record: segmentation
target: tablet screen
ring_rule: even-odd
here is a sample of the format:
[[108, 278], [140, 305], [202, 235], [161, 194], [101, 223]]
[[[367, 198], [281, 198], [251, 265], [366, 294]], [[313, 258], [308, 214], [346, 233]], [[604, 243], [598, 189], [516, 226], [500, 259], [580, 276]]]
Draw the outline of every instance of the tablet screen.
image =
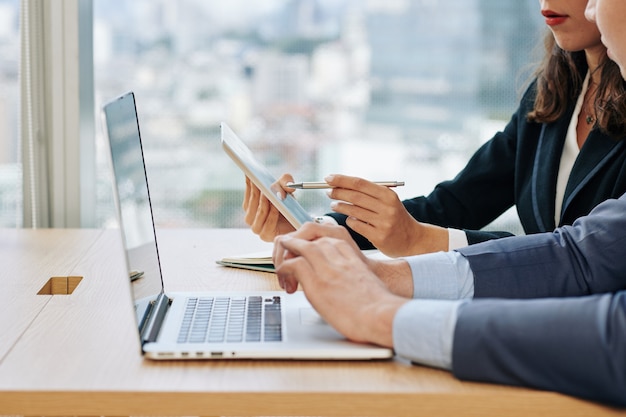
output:
[[232, 130], [226, 123], [221, 122], [221, 141], [223, 148], [229, 156], [239, 167], [244, 173], [249, 178], [292, 225], [297, 229], [304, 223], [308, 221], [313, 221], [312, 217], [298, 202], [295, 198], [288, 194], [284, 200], [279, 199], [276, 194], [281, 188], [275, 184], [277, 180], [254, 156], [250, 150]]

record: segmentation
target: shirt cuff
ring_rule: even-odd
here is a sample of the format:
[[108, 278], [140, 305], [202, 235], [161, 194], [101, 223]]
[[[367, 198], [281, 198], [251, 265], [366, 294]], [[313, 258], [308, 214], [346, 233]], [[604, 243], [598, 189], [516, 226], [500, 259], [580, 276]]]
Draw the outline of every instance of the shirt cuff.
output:
[[438, 252], [429, 254], [414, 256], [405, 258], [411, 269], [413, 281], [413, 298], [432, 299], [454, 299], [469, 298], [473, 297], [474, 291], [474, 277], [470, 267], [469, 261], [458, 252]]
[[450, 370], [452, 366], [452, 352], [454, 333], [457, 320], [458, 309], [466, 300], [451, 301], [445, 300], [413, 300], [403, 305], [395, 315], [393, 323], [393, 344], [396, 355], [420, 364]]
[[449, 243], [448, 250], [450, 251], [468, 246], [469, 244], [468, 239], [466, 234], [463, 230], [448, 228], [448, 233]]

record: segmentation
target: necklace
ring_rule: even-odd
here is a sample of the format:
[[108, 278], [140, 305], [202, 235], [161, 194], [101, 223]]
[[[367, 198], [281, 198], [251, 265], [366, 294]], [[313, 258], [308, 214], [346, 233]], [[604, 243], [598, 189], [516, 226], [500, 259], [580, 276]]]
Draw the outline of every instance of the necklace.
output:
[[[585, 113], [585, 121], [587, 125], [591, 125], [596, 122], [595, 111], [595, 99], [591, 105], [589, 103], [589, 98], [594, 97], [596, 92], [593, 88], [593, 82], [590, 80], [588, 88], [584, 98], [582, 107], [581, 111]], [[591, 107], [591, 109], [588, 108]]]

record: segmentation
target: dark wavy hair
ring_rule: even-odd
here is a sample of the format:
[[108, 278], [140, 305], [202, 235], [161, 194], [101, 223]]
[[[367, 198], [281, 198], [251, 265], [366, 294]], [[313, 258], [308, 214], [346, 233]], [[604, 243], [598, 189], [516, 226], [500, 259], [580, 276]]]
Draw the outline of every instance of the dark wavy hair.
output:
[[[528, 113], [528, 120], [540, 123], [547, 123], [555, 121], [567, 111], [568, 106], [572, 101], [576, 101], [581, 92], [585, 74], [579, 70], [587, 67], [584, 51], [569, 52], [562, 49], [557, 45], [552, 33], [548, 31], [544, 40], [544, 44], [546, 53], [535, 74], [537, 81], [537, 92], [533, 110]], [[601, 79], [594, 102], [597, 119], [596, 126], [614, 138], [623, 138], [626, 134], [626, 83], [622, 77], [618, 66], [605, 56], [597, 70], [601, 71]]]

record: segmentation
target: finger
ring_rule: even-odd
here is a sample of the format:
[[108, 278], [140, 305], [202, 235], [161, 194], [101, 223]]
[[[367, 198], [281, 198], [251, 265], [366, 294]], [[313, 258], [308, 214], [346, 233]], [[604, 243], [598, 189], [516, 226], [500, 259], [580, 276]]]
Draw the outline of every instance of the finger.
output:
[[245, 177], [245, 189], [244, 194], [242, 207], [244, 211], [247, 211], [247, 208], [249, 204], [248, 199], [249, 201], [250, 195], [250, 181], [248, 177]]
[[262, 231], [264, 220], [267, 214], [269, 203], [267, 199], [261, 194], [257, 194], [256, 205], [256, 209], [253, 214], [254, 216], [250, 226], [255, 233], [258, 234]]
[[297, 256], [301, 256], [300, 251], [291, 251], [289, 241], [294, 240], [322, 242], [318, 245], [310, 246], [311, 252], [306, 255], [310, 257], [317, 256], [316, 262], [326, 262], [328, 258], [332, 258], [333, 250], [332, 246], [338, 242], [343, 242], [355, 252], [358, 252], [362, 256], [355, 242], [354, 242], [346, 228], [340, 226], [311, 223], [306, 223], [298, 230], [284, 236], [275, 238], [273, 252], [273, 261], [275, 266], [280, 264], [285, 260]]
[[[335, 241], [340, 241], [344, 242], [349, 246], [353, 248], [355, 252], [357, 252], [362, 255], [356, 243], [346, 228], [342, 226], [328, 224], [306, 223], [298, 230], [291, 234], [292, 237], [316, 242], [322, 239], [331, 239]], [[332, 253], [328, 256], [332, 258]]]
[[289, 183], [293, 183], [294, 181], [294, 179], [292, 175], [290, 174], [284, 174], [278, 179], [278, 183], [283, 187], [288, 189], [293, 190], [292, 188], [286, 187], [286, 184]]
[[360, 190], [357, 191], [348, 189], [338, 188], [333, 188], [326, 193], [331, 199], [349, 203], [355, 206], [372, 212], [377, 213], [382, 209], [384, 209], [389, 202], [388, 198], [377, 196], [373, 196], [365, 193]]
[[294, 232], [284, 235], [279, 235], [274, 238], [274, 244], [272, 252], [272, 259], [273, 263], [276, 268], [282, 264], [286, 260], [298, 256], [297, 254], [291, 253], [289, 251], [283, 244], [284, 241], [292, 238]]
[[293, 183], [295, 178], [290, 174], [283, 174], [278, 180], [275, 184], [279, 185], [278, 186], [276, 191], [278, 196], [282, 199], [286, 198], [287, 194], [292, 194], [296, 190], [285, 185], [288, 183]]
[[299, 254], [291, 253], [282, 245], [283, 237], [286, 239], [295, 238], [310, 241], [314, 241], [322, 237], [332, 237], [353, 243], [353, 241], [349, 233], [345, 228], [340, 226], [321, 224], [310, 222], [304, 224], [301, 228], [296, 231], [284, 236], [277, 236], [274, 240], [273, 255], [273, 262], [276, 267], [283, 262], [283, 260], [297, 256]]
[[298, 280], [301, 277], [311, 273], [307, 271], [308, 265], [305, 260], [298, 258], [293, 258], [281, 264], [281, 267], [276, 268], [276, 272], [279, 284], [289, 294], [296, 292], [300, 284]]
[[[298, 282], [304, 287], [314, 272], [314, 268], [309, 258], [314, 254], [313, 247], [310, 242], [286, 235], [275, 239], [279, 247], [275, 253], [278, 256], [274, 259], [277, 276], [284, 281], [285, 288], [288, 292], [296, 290]], [[287, 260], [286, 254], [291, 255]]]
[[259, 233], [259, 236], [265, 241], [270, 242], [280, 233], [278, 229], [278, 225], [277, 223], [280, 215], [274, 207], [270, 203], [269, 211], [262, 226], [262, 228]]
[[268, 211], [262, 228], [261, 235], [267, 238], [263, 240], [271, 241], [275, 236], [279, 234], [278, 225], [279, 220], [281, 216], [280, 212], [271, 204], [269, 204], [269, 211]]
[[342, 190], [340, 189], [358, 191], [359, 193], [375, 197], [379, 196], [387, 191], [391, 191], [387, 187], [377, 184], [362, 178], [338, 174], [333, 174], [326, 177], [325, 181], [335, 188], [332, 191], [336, 189]]
[[279, 286], [288, 293], [292, 293], [298, 285], [297, 280], [293, 274], [292, 269], [289, 265], [281, 264], [279, 266], [275, 266], [276, 275], [278, 282]]
[[[285, 280], [283, 275], [280, 275], [276, 274], [277, 280], [278, 283], [281, 289], [285, 289]], [[279, 269], [278, 268], [275, 263], [275, 270]]]
[[347, 259], [349, 263], [353, 263], [357, 260], [354, 258], [361, 258], [363, 257], [362, 253], [358, 247], [352, 245], [345, 241], [332, 238], [323, 238], [318, 241], [319, 249], [328, 257], [334, 259], [340, 259], [343, 263]]
[[330, 207], [333, 211], [359, 220], [365, 223], [373, 224], [376, 223], [381, 216], [377, 213], [365, 208], [351, 204], [340, 201], [335, 201], [331, 203]]
[[285, 236], [276, 236], [274, 240], [274, 245], [272, 251], [272, 261], [276, 270], [282, 263], [284, 258], [284, 254], [285, 248], [281, 245], [281, 241]]
[[248, 200], [247, 208], [245, 214], [244, 220], [249, 226], [253, 224], [257, 215], [258, 205], [259, 204], [260, 192], [257, 187], [250, 183], [249, 195]]
[[352, 240], [349, 234], [345, 228], [340, 226], [329, 224], [323, 224], [312, 222], [307, 222], [298, 229], [292, 236], [292, 237], [305, 240], [312, 241], [316, 240], [322, 237], [332, 237], [344, 240]]
[[310, 249], [312, 248], [311, 243], [305, 240], [293, 237], [293, 234], [289, 234], [284, 236], [277, 239], [280, 244], [284, 249], [292, 254], [296, 257], [304, 256], [305, 257], [309, 257], [311, 254], [307, 252], [307, 248]]
[[[314, 241], [309, 241], [297, 238], [291, 235], [280, 241], [282, 245], [287, 251], [289, 257], [300, 257], [305, 259], [310, 265], [311, 271], [322, 271], [336, 264], [341, 264], [343, 260], [337, 257], [337, 247], [342, 246], [350, 247], [349, 242], [331, 237], [322, 237]], [[350, 248], [353, 253], [359, 250]], [[283, 263], [288, 261], [285, 256]]]
[[251, 226], [253, 232], [260, 236], [262, 240], [271, 241], [274, 237], [274, 235], [268, 236], [266, 224], [272, 205], [268, 199], [261, 195], [259, 198], [259, 201], [254, 220]]
[[354, 217], [349, 216], [346, 220], [346, 225], [352, 229], [355, 232], [363, 236], [375, 245], [375, 242], [378, 240], [376, 235], [377, 229], [373, 224], [366, 222]]

